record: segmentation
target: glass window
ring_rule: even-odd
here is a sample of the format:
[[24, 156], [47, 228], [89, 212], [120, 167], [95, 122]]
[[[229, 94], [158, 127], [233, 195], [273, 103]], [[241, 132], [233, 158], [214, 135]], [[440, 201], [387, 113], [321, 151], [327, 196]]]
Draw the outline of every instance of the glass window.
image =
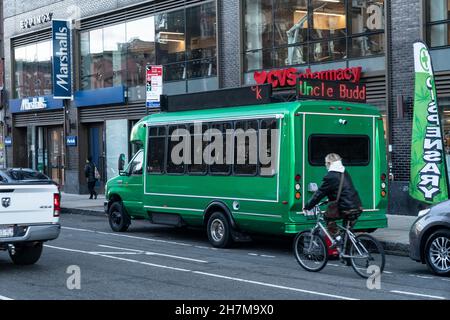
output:
[[434, 24], [427, 27], [427, 39], [429, 39], [429, 43], [431, 47], [433, 47], [446, 46], [450, 44], [450, 24], [448, 23], [445, 23], [441, 24]]
[[176, 130], [186, 130], [186, 127], [183, 125], [173, 125], [169, 126], [168, 147], [166, 159], [167, 159], [167, 173], [174, 174], [184, 174], [185, 170], [185, 161], [184, 163], [186, 148], [180, 148], [180, 144], [183, 144], [184, 140], [188, 138], [181, 132]]
[[131, 88], [139, 86], [145, 86], [146, 82], [146, 64], [156, 64], [155, 39], [155, 27], [154, 16], [142, 19], [131, 21], [126, 24], [126, 43], [127, 57], [126, 61], [127, 75], [127, 86]]
[[351, 166], [367, 166], [370, 162], [370, 140], [368, 136], [329, 135], [311, 135], [309, 138], [309, 163], [314, 166], [325, 166], [325, 157], [330, 153], [334, 153], [338, 154], [342, 157], [344, 165]]
[[290, 45], [307, 41], [308, 23], [308, 16], [307, 14], [308, 0], [274, 0], [274, 40], [275, 46], [285, 45], [288, 44]]
[[310, 44], [311, 62], [320, 62], [338, 60], [346, 57], [346, 39], [344, 38], [340, 38], [342, 39], [320, 42]]
[[308, 60], [308, 45], [297, 45], [299, 46], [294, 46], [279, 48], [274, 50], [273, 55], [273, 60], [274, 58], [273, 65], [275, 67], [283, 67], [292, 65], [305, 64]]
[[273, 37], [272, 4], [272, 0], [245, 0], [244, 5], [245, 14], [244, 17], [245, 50], [253, 50], [265, 48], [269, 48], [273, 46]]
[[103, 55], [104, 87], [120, 86], [122, 83], [122, 78], [124, 71], [126, 48], [125, 44], [126, 42], [126, 35], [125, 24], [120, 24], [103, 28]]
[[261, 50], [257, 51], [247, 52], [245, 55], [245, 68], [247, 71], [271, 68], [272, 66], [272, 52], [269, 50]]
[[90, 86], [91, 89], [104, 88], [105, 76], [105, 67], [103, 61], [103, 29], [97, 29], [89, 32], [89, 58], [90, 66], [89, 64]]
[[155, 19], [156, 27], [155, 25], [156, 39], [156, 55], [158, 64], [167, 64], [177, 62], [185, 61], [185, 25], [184, 10], [179, 10], [173, 12], [158, 14]]
[[151, 127], [149, 130], [148, 153], [148, 157], [147, 170], [150, 173], [164, 173], [165, 169], [166, 142], [166, 127]]
[[351, 23], [351, 30], [352, 34], [368, 33], [369, 32], [384, 30], [385, 19], [384, 12], [384, 0], [364, 0], [360, 1], [351, 1], [350, 7], [351, 17], [350, 15]]
[[[231, 171], [231, 167], [230, 163], [232, 158], [232, 141], [233, 136], [231, 123], [211, 123], [211, 129], [215, 130], [221, 133], [222, 141], [222, 150], [216, 150], [211, 154], [213, 158], [213, 164], [210, 165], [210, 170], [211, 174], [222, 175], [229, 174]], [[212, 137], [213, 142], [218, 137]]]
[[186, 52], [188, 60], [208, 58], [216, 56], [216, 11], [215, 2], [210, 2], [210, 3], [188, 8], [186, 10]]
[[204, 141], [203, 137], [205, 133], [208, 129], [208, 125], [199, 123], [199, 124], [190, 125], [189, 130], [191, 142], [190, 146], [191, 148], [191, 156], [190, 160], [191, 164], [189, 164], [187, 169], [188, 173], [193, 174], [203, 174], [207, 173], [207, 165], [204, 158], [203, 154], [205, 149], [208, 144], [208, 141]]
[[141, 151], [136, 156], [132, 161], [132, 162], [130, 165], [130, 171], [129, 171], [131, 175], [142, 175], [143, 171], [142, 169], [143, 167], [143, 159], [144, 153], [145, 152]]
[[350, 57], [361, 57], [384, 53], [384, 33], [377, 33], [379, 34], [368, 35], [357, 37], [351, 39], [351, 44]]
[[235, 125], [234, 154], [234, 174], [239, 175], [256, 175], [258, 166], [258, 120], [249, 120], [247, 121], [237, 121]]
[[216, 59], [203, 59], [201, 60], [197, 60], [191, 61], [187, 63], [187, 75], [189, 79], [200, 78], [215, 76], [217, 75], [217, 68]]
[[265, 120], [261, 120], [260, 128], [259, 133], [259, 152], [260, 176], [272, 176], [277, 173], [278, 161], [278, 142], [279, 138], [278, 125], [278, 121], [275, 119], [269, 119]]
[[44, 41], [33, 44], [14, 48], [14, 94], [15, 98], [19, 98], [35, 96], [52, 95], [52, 71], [51, 58], [52, 54], [50, 41]]
[[313, 39], [321, 39], [333, 37], [341, 37], [346, 35], [346, 13], [344, 0], [327, 1], [317, 0], [312, 0], [311, 3], [312, 8], [311, 31]]
[[432, 22], [446, 20], [450, 19], [450, 0], [427, 0], [427, 21]]

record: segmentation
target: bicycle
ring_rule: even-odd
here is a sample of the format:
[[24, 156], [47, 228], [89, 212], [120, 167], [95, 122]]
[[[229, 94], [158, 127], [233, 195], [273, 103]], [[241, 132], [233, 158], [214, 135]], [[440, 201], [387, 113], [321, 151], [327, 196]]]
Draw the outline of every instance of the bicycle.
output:
[[[352, 231], [350, 225], [351, 221], [346, 220], [347, 222], [345, 226], [337, 225], [341, 232], [342, 239], [336, 248], [339, 253], [339, 257], [340, 261], [346, 264], [350, 263], [356, 273], [363, 278], [368, 278], [375, 272], [383, 273], [385, 264], [385, 256], [383, 248], [379, 242], [373, 236], [366, 234], [355, 235]], [[318, 272], [324, 268], [328, 261], [328, 247], [324, 239], [320, 234], [321, 230], [331, 241], [335, 240], [328, 232], [324, 225], [325, 221], [324, 213], [319, 207], [329, 202], [325, 201], [317, 205], [311, 211], [305, 211], [305, 215], [308, 220], [316, 220], [316, 225], [310, 230], [306, 230], [298, 233], [294, 240], [294, 251], [297, 262], [306, 270], [312, 272]], [[376, 265], [377, 268], [369, 268]]]

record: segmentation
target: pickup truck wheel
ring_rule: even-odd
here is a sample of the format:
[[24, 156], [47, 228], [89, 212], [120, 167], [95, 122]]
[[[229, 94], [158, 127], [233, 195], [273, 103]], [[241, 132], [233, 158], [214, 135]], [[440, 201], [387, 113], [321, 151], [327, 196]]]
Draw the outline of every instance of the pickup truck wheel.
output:
[[131, 223], [131, 220], [129, 216], [126, 212], [121, 202], [115, 202], [110, 206], [109, 210], [108, 215], [110, 227], [111, 227], [113, 231], [118, 232], [123, 232], [127, 231]]
[[19, 244], [15, 245], [15, 251], [13, 255], [11, 251], [8, 252], [14, 264], [19, 265], [31, 265], [36, 263], [39, 259], [42, 253], [43, 247], [43, 242], [35, 242], [33, 243]]
[[233, 240], [231, 234], [231, 228], [230, 224], [228, 220], [222, 212], [214, 212], [210, 217], [208, 221], [207, 228], [207, 232], [208, 238], [211, 244], [215, 247], [220, 248], [225, 248], [233, 246]]

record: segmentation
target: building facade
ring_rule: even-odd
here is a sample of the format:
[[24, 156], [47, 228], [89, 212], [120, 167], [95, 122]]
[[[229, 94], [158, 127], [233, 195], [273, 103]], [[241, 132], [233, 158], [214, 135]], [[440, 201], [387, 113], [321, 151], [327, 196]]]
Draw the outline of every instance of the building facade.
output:
[[[38, 3], [27, 1], [7, 1], [3, 7], [5, 42], [5, 138], [10, 142], [6, 148], [8, 166], [30, 167], [43, 171], [61, 184], [66, 192], [83, 193], [87, 191], [83, 170], [87, 156], [91, 154], [102, 176], [99, 186], [116, 174], [117, 158], [121, 152], [131, 157], [135, 150], [127, 143], [132, 125], [148, 113], [159, 110], [145, 108], [145, 69], [147, 64], [164, 65], [164, 93], [171, 94], [202, 91], [268, 82], [279, 88], [285, 87], [284, 72], [290, 69], [304, 75], [319, 74], [326, 79], [347, 80], [365, 84], [367, 88], [367, 101], [379, 108], [384, 117], [387, 138], [390, 146], [391, 180], [391, 213], [414, 214], [418, 205], [408, 197], [408, 190], [413, 88], [413, 41], [424, 39], [432, 49], [439, 101], [444, 108], [445, 130], [450, 140], [450, 64], [447, 60], [450, 55], [450, 0], [238, 0], [187, 0], [153, 1], [132, 0], [104, 1], [69, 0], [59, 1], [42, 0]], [[73, 68], [74, 98], [70, 101], [54, 100], [52, 82], [51, 19], [70, 19], [73, 23]], [[348, 75], [349, 79], [338, 79], [338, 74]]]

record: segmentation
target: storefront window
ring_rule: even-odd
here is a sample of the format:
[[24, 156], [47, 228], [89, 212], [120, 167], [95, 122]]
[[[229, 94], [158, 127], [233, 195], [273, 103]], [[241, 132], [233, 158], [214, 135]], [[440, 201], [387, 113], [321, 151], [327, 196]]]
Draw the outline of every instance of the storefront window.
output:
[[384, 54], [384, 0], [256, 0], [246, 0], [244, 4], [244, 15], [245, 19], [244, 30], [245, 55], [244, 59], [246, 72], [263, 69], [332, 61], [337, 61], [353, 57], [361, 57]]
[[[216, 5], [213, 1], [204, 4], [174, 11], [161, 13], [157, 15], [129, 21], [122, 24], [114, 25], [80, 33], [81, 61], [81, 89], [92, 89], [118, 86], [123, 84], [127, 86], [130, 100], [135, 101], [145, 99], [146, 65], [160, 64], [164, 66], [164, 81], [187, 81], [191, 79], [217, 77], [217, 40]], [[179, 85], [185, 89], [189, 86], [185, 83]]]
[[426, 30], [427, 40], [430, 47], [450, 46], [450, 0], [426, 0], [427, 7], [427, 11], [426, 15], [427, 19], [427, 23]]
[[51, 58], [52, 54], [50, 41], [45, 41], [14, 48], [14, 71], [14, 85], [15, 83], [14, 97], [19, 99], [25, 97], [50, 95], [52, 91], [52, 73]]

